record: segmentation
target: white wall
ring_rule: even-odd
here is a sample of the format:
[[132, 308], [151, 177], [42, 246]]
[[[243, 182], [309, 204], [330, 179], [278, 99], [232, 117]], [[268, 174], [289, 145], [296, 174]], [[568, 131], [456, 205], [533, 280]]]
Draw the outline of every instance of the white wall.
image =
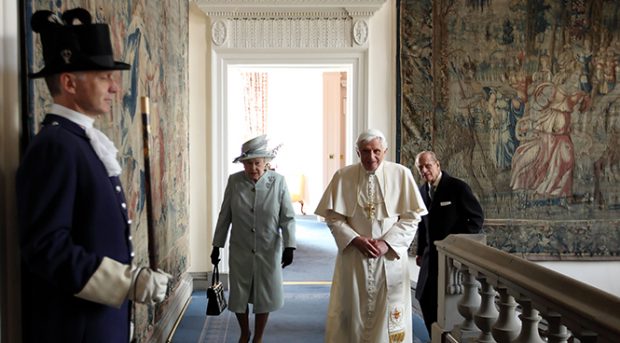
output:
[[206, 94], [210, 94], [209, 79], [210, 72], [209, 68], [210, 64], [209, 52], [211, 48], [208, 32], [209, 28], [209, 21], [205, 14], [199, 9], [195, 3], [191, 1], [189, 17], [189, 97], [189, 156], [190, 160], [189, 193], [189, 218], [190, 272], [203, 272], [211, 269], [209, 255], [211, 249], [213, 217], [206, 212], [209, 191], [208, 186], [209, 174], [208, 176], [207, 149], [210, 143], [207, 137], [209, 132], [210, 100]]
[[620, 277], [620, 262], [616, 261], [597, 261], [593, 262], [583, 261], [550, 261], [548, 262], [537, 262], [537, 264], [600, 289], [616, 296], [620, 298], [620, 284], [617, 279]]
[[370, 20], [368, 70], [369, 75], [368, 98], [369, 128], [375, 128], [380, 130], [385, 134], [389, 144], [388, 159], [395, 162], [396, 126], [396, 9], [396, 0], [388, 0], [375, 14]]

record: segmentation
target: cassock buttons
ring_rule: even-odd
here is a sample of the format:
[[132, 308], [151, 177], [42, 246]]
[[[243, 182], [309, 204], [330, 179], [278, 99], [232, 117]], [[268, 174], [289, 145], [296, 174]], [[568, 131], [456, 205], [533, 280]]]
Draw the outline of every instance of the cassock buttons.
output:
[[130, 255], [132, 258], [135, 257], [135, 252], [132, 251], [130, 254]]
[[132, 220], [130, 219], [128, 219], [127, 222], [127, 224], [131, 225], [132, 224]]
[[132, 241], [132, 237], [130, 234], [128, 237], [129, 242], [130, 241]]
[[120, 193], [121, 192], [121, 188], [118, 184], [115, 188], [116, 192]]
[[122, 208], [125, 209], [127, 208], [126, 202], [125, 204], [124, 201], [121, 205]]

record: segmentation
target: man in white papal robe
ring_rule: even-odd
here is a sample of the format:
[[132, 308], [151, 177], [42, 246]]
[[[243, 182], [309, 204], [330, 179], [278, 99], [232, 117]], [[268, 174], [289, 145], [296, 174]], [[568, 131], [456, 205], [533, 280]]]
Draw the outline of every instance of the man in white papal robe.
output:
[[399, 164], [383, 161], [387, 150], [386, 139], [380, 131], [371, 129], [359, 135], [356, 143], [360, 163], [345, 167], [336, 172], [324, 193], [315, 213], [325, 218], [338, 247], [326, 324], [325, 343], [361, 342], [378, 343], [413, 342], [411, 293], [408, 263], [408, 248], [414, 237], [418, 223], [427, 211], [410, 170]]

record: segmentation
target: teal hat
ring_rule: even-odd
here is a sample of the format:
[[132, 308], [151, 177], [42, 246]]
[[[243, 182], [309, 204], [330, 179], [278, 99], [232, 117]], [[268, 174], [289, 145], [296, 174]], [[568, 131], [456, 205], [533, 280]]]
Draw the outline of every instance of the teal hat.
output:
[[241, 151], [241, 155], [237, 157], [232, 161], [235, 163], [250, 159], [257, 158], [261, 158], [272, 159], [276, 156], [274, 150], [268, 150], [267, 147], [268, 142], [267, 135], [263, 134], [247, 141], [242, 145]]

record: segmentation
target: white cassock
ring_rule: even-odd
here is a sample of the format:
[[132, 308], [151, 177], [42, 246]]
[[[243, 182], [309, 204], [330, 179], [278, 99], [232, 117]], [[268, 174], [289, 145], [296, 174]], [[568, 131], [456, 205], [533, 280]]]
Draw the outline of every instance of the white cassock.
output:
[[[427, 211], [410, 170], [399, 164], [384, 161], [373, 174], [368, 174], [360, 163], [343, 168], [336, 173], [324, 193], [315, 213], [324, 217], [335, 239], [338, 248], [326, 324], [325, 343], [349, 343], [367, 342], [372, 343], [413, 342], [411, 311], [412, 307], [408, 261], [408, 248], [414, 237], [418, 223]], [[349, 243], [358, 235], [383, 240], [389, 245], [388, 253], [378, 258], [368, 258]]]

